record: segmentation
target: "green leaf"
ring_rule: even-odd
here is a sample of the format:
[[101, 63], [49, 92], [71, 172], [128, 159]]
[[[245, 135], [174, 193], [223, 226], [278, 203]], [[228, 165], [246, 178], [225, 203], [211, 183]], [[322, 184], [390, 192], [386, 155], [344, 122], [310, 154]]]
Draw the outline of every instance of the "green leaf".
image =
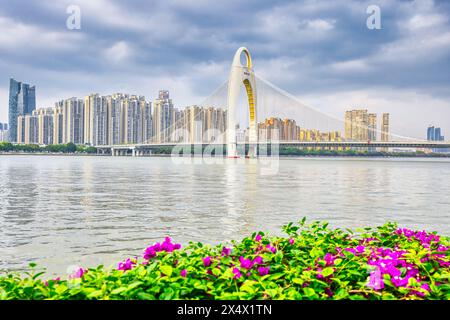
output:
[[171, 266], [167, 265], [163, 265], [161, 266], [160, 267], [160, 271], [164, 274], [169, 277], [172, 275], [173, 269]]
[[327, 277], [334, 273], [334, 269], [330, 267], [328, 267], [324, 269], [323, 268], [322, 272], [321, 272], [324, 277]]
[[250, 294], [254, 294], [256, 290], [255, 291], [254, 284], [256, 283], [255, 281], [247, 280], [242, 284], [242, 285], [240, 289], [242, 291], [250, 293]]
[[91, 298], [96, 298], [100, 297], [103, 293], [103, 291], [101, 290], [97, 290], [95, 291], [94, 291], [87, 296], [87, 297], [93, 299]]
[[112, 291], [111, 294], [116, 295], [117, 295], [127, 290], [127, 288], [123, 287], [119, 287], [121, 288], [118, 288]]

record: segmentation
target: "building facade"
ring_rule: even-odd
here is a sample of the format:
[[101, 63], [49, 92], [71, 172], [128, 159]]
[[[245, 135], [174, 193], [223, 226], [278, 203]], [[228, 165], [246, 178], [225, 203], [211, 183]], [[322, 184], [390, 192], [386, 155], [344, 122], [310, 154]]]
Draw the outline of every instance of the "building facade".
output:
[[31, 86], [28, 84], [17, 81], [10, 77], [9, 100], [9, 141], [14, 142], [18, 142], [18, 117], [27, 114], [31, 114], [33, 110], [35, 110], [36, 105], [35, 90], [35, 86]]
[[155, 100], [154, 105], [153, 123], [154, 135], [153, 139], [155, 143], [171, 142], [172, 134], [175, 129], [173, 125], [175, 120], [175, 113], [174, 107], [172, 101], [169, 96], [169, 92], [165, 90], [159, 91], [158, 99]]
[[8, 124], [6, 123], [0, 123], [0, 142], [5, 142], [9, 141], [8, 126]]

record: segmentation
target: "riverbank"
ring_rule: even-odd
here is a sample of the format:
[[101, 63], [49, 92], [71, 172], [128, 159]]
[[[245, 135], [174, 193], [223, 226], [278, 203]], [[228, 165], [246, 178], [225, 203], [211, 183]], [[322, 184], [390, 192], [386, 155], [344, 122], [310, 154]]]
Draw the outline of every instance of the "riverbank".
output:
[[[441, 158], [446, 159], [450, 159], [450, 154], [416, 154], [418, 155], [410, 154], [387, 154], [383, 155], [375, 154], [356, 154], [352, 155], [340, 154], [315, 154], [293, 155], [279, 154], [279, 158], [318, 158], [362, 158], [385, 159], [407, 158], [428, 159], [437, 159]], [[0, 156], [39, 156], [89, 156], [112, 157], [108, 154], [103, 154], [80, 152], [72, 153], [50, 152], [0, 152]], [[160, 154], [155, 154], [140, 156], [138, 158], [165, 157], [171, 157], [174, 155], [162, 153]], [[132, 157], [131, 153], [130, 155], [119, 157]], [[198, 155], [192, 155], [192, 157], [201, 157]], [[227, 158], [226, 156], [222, 156], [222, 158]], [[217, 157], [213, 155], [212, 158]]]
[[191, 243], [185, 248], [168, 238], [145, 249], [141, 257], [131, 257], [110, 268], [99, 267], [87, 269], [78, 268], [66, 279], [59, 278], [47, 279], [34, 264], [29, 265], [33, 271], [24, 276], [14, 273], [0, 276], [0, 299], [118, 299], [238, 299], [245, 300], [268, 299], [320, 300], [337, 299], [368, 299], [372, 300], [387, 299], [450, 299], [450, 240], [433, 233], [399, 228], [396, 224], [388, 223], [381, 227], [353, 230], [330, 229], [327, 223], [315, 222], [307, 226], [304, 219], [297, 224], [289, 224], [283, 227], [286, 237], [271, 237], [261, 232], [255, 233], [241, 241], [233, 241], [231, 246], [211, 246], [200, 243]]

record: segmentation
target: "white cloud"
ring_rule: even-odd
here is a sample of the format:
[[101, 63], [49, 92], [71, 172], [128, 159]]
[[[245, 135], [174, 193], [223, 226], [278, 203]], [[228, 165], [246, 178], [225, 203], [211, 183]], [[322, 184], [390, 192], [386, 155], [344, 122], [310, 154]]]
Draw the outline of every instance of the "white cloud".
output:
[[127, 42], [123, 41], [120, 41], [115, 43], [110, 47], [105, 50], [104, 55], [105, 57], [110, 63], [115, 64], [123, 63], [130, 59], [132, 55], [132, 50]]
[[71, 49], [76, 49], [80, 47], [80, 42], [84, 39], [83, 35], [77, 32], [69, 31], [53, 31], [34, 25], [27, 24], [19, 22], [7, 17], [0, 16], [0, 30], [3, 30], [0, 34], [0, 50], [16, 52], [21, 50], [46, 51], [50, 50], [63, 51]]
[[331, 69], [338, 72], [363, 72], [370, 71], [371, 69], [370, 65], [368, 64], [368, 60], [364, 59], [353, 59], [355, 60], [350, 60], [346, 61], [338, 62], [331, 64]]
[[308, 28], [309, 29], [317, 31], [328, 31], [332, 29], [334, 29], [335, 20], [328, 20], [320, 19], [316, 19], [314, 20], [310, 20], [306, 21], [306, 24]]

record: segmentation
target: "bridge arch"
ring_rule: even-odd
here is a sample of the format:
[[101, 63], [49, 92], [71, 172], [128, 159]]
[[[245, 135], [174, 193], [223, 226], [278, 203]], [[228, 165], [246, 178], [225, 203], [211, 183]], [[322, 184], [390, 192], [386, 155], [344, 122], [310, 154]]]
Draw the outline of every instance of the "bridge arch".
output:
[[[241, 47], [236, 51], [231, 68], [229, 77], [228, 86], [227, 133], [227, 153], [228, 157], [238, 157], [237, 150], [236, 123], [236, 112], [241, 86], [244, 85], [247, 95], [249, 114], [249, 156], [256, 156], [258, 138], [257, 131], [257, 107], [256, 84], [250, 52], [245, 47]], [[241, 55], [244, 53], [246, 57], [246, 64], [244, 67], [241, 63]]]

